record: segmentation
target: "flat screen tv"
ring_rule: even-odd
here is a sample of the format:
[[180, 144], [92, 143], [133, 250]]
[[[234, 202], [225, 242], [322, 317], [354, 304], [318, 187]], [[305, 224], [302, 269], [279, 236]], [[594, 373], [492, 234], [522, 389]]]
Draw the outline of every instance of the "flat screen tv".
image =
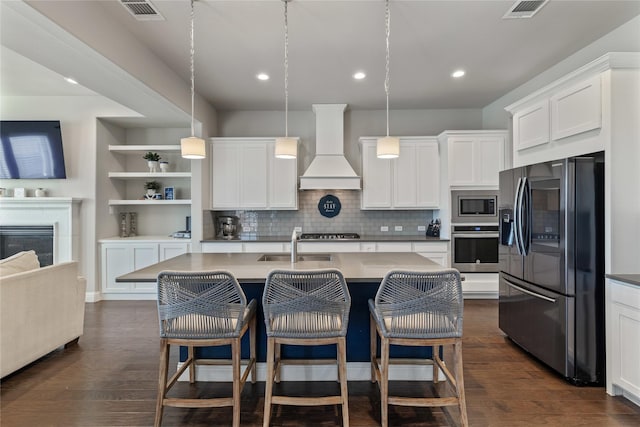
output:
[[60, 121], [0, 121], [0, 179], [62, 179], [66, 177]]

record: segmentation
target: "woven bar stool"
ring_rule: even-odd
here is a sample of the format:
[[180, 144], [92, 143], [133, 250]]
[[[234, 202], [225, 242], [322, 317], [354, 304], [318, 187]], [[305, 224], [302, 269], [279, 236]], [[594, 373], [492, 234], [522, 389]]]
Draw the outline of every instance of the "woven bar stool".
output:
[[[351, 299], [343, 275], [335, 269], [299, 271], [275, 270], [268, 275], [263, 296], [263, 305], [267, 337], [267, 370], [263, 426], [269, 427], [272, 404], [307, 406], [316, 405], [342, 405], [342, 417], [344, 427], [349, 425], [346, 367], [346, 336]], [[339, 396], [306, 397], [273, 395], [273, 381], [279, 382], [281, 366], [288, 363], [303, 364], [327, 363], [327, 360], [301, 360], [281, 359], [281, 344], [312, 346], [331, 344], [337, 344], [337, 362], [341, 393]], [[329, 359], [330, 364], [336, 363], [334, 359]]]
[[[371, 375], [373, 382], [378, 381], [381, 393], [381, 423], [383, 427], [388, 427], [388, 405], [428, 407], [458, 406], [462, 425], [468, 425], [464, 392], [462, 349], [463, 303], [460, 274], [456, 269], [448, 269], [429, 273], [391, 270], [383, 279], [374, 300], [369, 300], [370, 318]], [[388, 395], [389, 357], [389, 345], [414, 346], [432, 346], [433, 382], [438, 383], [438, 368], [440, 368], [450, 383], [454, 397], [404, 397]], [[440, 346], [452, 345], [454, 350], [453, 357], [453, 375], [440, 357]], [[381, 358], [377, 359], [377, 335], [381, 342]], [[425, 360], [404, 360], [404, 363], [426, 364]]]
[[[245, 295], [237, 281], [231, 273], [223, 271], [199, 272], [179, 272], [163, 271], [158, 276], [158, 309], [161, 342], [160, 351], [159, 383], [155, 422], [155, 426], [161, 426], [164, 406], [196, 408], [233, 406], [233, 427], [240, 427], [240, 394], [250, 372], [251, 382], [255, 384], [256, 300], [251, 300], [248, 304]], [[204, 399], [179, 398], [167, 397], [167, 393], [175, 383], [180, 375], [189, 367], [190, 383], [195, 383], [195, 365], [225, 365], [232, 365], [233, 396]], [[224, 346], [231, 345], [232, 360], [208, 359], [194, 359], [194, 347]], [[172, 344], [188, 347], [188, 358], [172, 377], [167, 381], [170, 348]], [[241, 339], [248, 328], [250, 332], [250, 359], [241, 377]]]

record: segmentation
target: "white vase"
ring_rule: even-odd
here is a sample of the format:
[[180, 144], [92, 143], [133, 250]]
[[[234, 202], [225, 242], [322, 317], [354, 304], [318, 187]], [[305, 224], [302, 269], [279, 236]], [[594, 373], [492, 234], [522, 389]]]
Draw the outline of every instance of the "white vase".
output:
[[160, 162], [159, 165], [161, 172], [167, 172], [169, 168], [169, 164], [170, 163], [162, 161], [164, 162]]
[[37, 188], [35, 191], [35, 196], [38, 197], [45, 197], [46, 195], [46, 190], [42, 188]]
[[154, 189], [147, 189], [146, 192], [145, 198], [148, 199], [154, 199], [156, 192], [156, 190]]
[[158, 161], [148, 161], [149, 172], [152, 173], [158, 172]]

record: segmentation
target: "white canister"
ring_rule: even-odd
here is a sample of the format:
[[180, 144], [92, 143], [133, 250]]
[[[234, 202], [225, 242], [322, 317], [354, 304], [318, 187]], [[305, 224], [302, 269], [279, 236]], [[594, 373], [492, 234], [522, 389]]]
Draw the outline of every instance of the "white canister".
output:
[[38, 197], [45, 197], [46, 195], [46, 190], [42, 188], [37, 188], [35, 191], [35, 196]]

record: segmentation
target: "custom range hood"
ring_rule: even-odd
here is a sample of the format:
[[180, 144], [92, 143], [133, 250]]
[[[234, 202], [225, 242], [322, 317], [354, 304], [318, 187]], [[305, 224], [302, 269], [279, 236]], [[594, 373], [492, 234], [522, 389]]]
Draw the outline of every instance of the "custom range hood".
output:
[[347, 104], [315, 104], [311, 106], [316, 116], [316, 152], [315, 157], [305, 172], [300, 178], [300, 189], [305, 190], [324, 189], [361, 190], [361, 182], [349, 163], [344, 156], [344, 114]]

